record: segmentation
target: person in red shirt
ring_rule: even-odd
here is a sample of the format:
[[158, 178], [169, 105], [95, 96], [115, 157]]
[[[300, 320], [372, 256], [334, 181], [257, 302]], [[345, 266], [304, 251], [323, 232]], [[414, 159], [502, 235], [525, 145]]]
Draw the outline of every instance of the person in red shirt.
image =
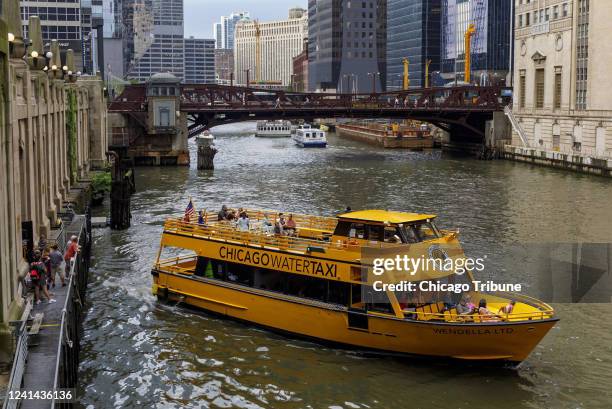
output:
[[64, 254], [64, 260], [66, 264], [66, 277], [68, 277], [70, 273], [71, 263], [71, 259], [75, 257], [79, 250], [78, 239], [77, 235], [73, 235], [70, 240], [67, 244], [66, 250]]

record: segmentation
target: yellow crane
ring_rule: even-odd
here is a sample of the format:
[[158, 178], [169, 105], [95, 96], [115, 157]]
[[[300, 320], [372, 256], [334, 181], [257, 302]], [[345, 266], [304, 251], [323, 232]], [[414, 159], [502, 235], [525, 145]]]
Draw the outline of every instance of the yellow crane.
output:
[[430, 78], [429, 72], [429, 68], [432, 61], [431, 59], [427, 59], [426, 61], [425, 68], [425, 88], [429, 88], [429, 83], [430, 81], [429, 76]]
[[403, 90], [408, 90], [410, 84], [409, 75], [409, 62], [408, 58], [404, 58], [403, 61], [404, 72], [403, 73]]
[[471, 80], [471, 41], [472, 37], [476, 32], [476, 28], [474, 24], [469, 24], [468, 28], [465, 34], [465, 68], [464, 81], [469, 84]]
[[255, 65], [256, 83], [260, 83], [262, 79], [261, 78], [261, 29], [257, 18], [254, 22], [256, 42], [256, 58]]

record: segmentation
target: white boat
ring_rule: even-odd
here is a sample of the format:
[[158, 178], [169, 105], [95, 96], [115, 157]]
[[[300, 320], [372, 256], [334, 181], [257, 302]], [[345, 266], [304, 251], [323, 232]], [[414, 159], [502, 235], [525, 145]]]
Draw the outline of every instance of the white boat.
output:
[[290, 121], [285, 121], [282, 120], [278, 121], [258, 121], [257, 126], [256, 137], [287, 137], [291, 136], [292, 125]]
[[293, 136], [293, 138], [298, 145], [302, 147], [326, 147], [327, 145], [326, 132], [316, 128], [312, 128], [309, 124], [305, 124], [299, 126]]

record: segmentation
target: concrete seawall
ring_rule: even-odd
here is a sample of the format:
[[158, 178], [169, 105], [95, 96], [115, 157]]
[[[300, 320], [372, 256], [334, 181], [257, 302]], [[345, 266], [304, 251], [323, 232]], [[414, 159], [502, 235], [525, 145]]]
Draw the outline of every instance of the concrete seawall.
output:
[[506, 159], [544, 166], [569, 170], [578, 172], [598, 175], [612, 177], [612, 158], [600, 158], [581, 154], [578, 152], [570, 153], [507, 145], [505, 146], [503, 155]]

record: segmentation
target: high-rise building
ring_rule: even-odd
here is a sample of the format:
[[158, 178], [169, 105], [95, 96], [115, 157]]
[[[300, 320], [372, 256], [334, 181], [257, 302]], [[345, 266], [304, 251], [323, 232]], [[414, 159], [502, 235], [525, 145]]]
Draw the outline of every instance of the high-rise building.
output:
[[293, 58], [293, 66], [292, 89], [295, 91], [300, 92], [304, 92], [308, 91], [308, 41], [304, 40], [303, 50], [300, 54]]
[[332, 92], [367, 92], [384, 90], [386, 85], [387, 65], [386, 29], [387, 19], [387, 0], [308, 0], [309, 35], [309, 77], [308, 86], [311, 91]]
[[290, 85], [293, 66], [293, 57], [297, 56], [302, 50], [304, 40], [308, 35], [308, 18], [305, 9], [291, 9], [287, 20], [260, 23], [248, 20], [242, 20], [237, 24], [235, 34], [234, 54], [235, 62], [234, 73], [238, 84], [246, 84], [246, 70], [250, 70], [250, 80], [253, 84], [258, 81], [286, 86]]
[[231, 77], [234, 71], [234, 61], [233, 50], [229, 49], [215, 49], [215, 78], [217, 84], [225, 85], [229, 85], [231, 82]]
[[[549, 0], [537, 2], [517, 1], [515, 14], [514, 71], [514, 97], [513, 110], [515, 118], [524, 133], [522, 138], [529, 147], [549, 152], [541, 155], [545, 158], [553, 158], [556, 152], [575, 155], [585, 155], [601, 158], [612, 158], [612, 127], [609, 120], [612, 104], [607, 87], [603, 85], [609, 82], [609, 67], [612, 62], [612, 55], [609, 38], [609, 29], [612, 18], [612, 2], [592, 0]], [[512, 145], [525, 146], [515, 128]]]
[[73, 0], [55, 1], [52, 3], [46, 0], [20, 0], [21, 14], [24, 37], [28, 38], [28, 18], [33, 15], [39, 16], [41, 21], [43, 40], [46, 43], [54, 39], [58, 40], [62, 52], [68, 49], [73, 49], [75, 53], [75, 61], [78, 71], [84, 71], [89, 65], [89, 59], [84, 62], [85, 59], [83, 53], [85, 39], [83, 36], [84, 29], [88, 34], [91, 27], [89, 17], [85, 16], [87, 21], [83, 22], [79, 2]]
[[122, 29], [123, 23], [123, 19], [122, 0], [92, 0], [93, 18], [101, 18], [102, 28], [102, 51], [99, 53], [100, 57], [99, 65], [107, 83], [111, 82], [114, 78], [123, 79], [125, 70], [123, 31]]
[[242, 12], [237, 12], [233, 13], [228, 16], [222, 16], [219, 23], [215, 23], [213, 27], [213, 32], [216, 42], [216, 48], [221, 49], [233, 49], [234, 47], [235, 30], [238, 23], [243, 20], [249, 20], [250, 16], [249, 12], [244, 11]]
[[221, 23], [214, 23], [213, 28], [213, 34], [215, 41], [215, 48], [218, 49], [222, 49], [223, 41], [223, 37], [222, 32], [223, 34], [223, 28]]
[[184, 83], [204, 84], [205, 83], [215, 83], [215, 39], [196, 39], [191, 37], [185, 39], [184, 54], [185, 58], [184, 79]]
[[441, 76], [447, 81], [463, 81], [466, 57], [465, 42], [465, 34], [470, 24], [474, 24], [476, 30], [471, 40], [471, 65], [472, 81], [482, 84], [501, 83], [505, 81], [511, 65], [510, 47], [511, 41], [511, 29], [513, 18], [511, 8], [511, 1], [507, 0], [442, 0], [441, 43]]
[[169, 72], [182, 80], [184, 73], [184, 31], [183, 0], [132, 0], [131, 9], [128, 9], [129, 21], [124, 23], [132, 38], [127, 41], [132, 43], [132, 49], [128, 51], [131, 55], [130, 67], [127, 72], [127, 77], [144, 83], [153, 74], [163, 72]]
[[440, 70], [440, 32], [441, 0], [387, 0], [387, 90], [393, 90], [402, 89], [404, 69], [403, 59], [407, 58], [409, 65], [409, 86], [414, 87], [425, 87], [427, 67], [429, 68], [429, 82], [431, 86], [431, 73]]

